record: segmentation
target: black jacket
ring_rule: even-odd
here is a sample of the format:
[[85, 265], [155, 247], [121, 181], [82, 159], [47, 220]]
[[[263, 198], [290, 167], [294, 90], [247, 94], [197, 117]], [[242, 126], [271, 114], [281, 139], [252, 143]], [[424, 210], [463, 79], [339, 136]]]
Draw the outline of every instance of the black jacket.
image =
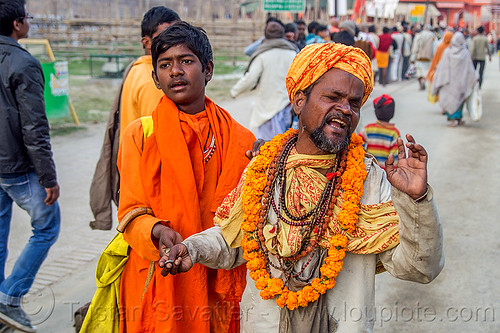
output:
[[42, 186], [48, 188], [57, 185], [55, 165], [52, 156], [49, 132], [49, 126], [45, 111], [44, 94], [44, 77], [39, 61], [23, 48], [12, 38], [0, 34], [0, 174], [25, 173], [35, 170]]

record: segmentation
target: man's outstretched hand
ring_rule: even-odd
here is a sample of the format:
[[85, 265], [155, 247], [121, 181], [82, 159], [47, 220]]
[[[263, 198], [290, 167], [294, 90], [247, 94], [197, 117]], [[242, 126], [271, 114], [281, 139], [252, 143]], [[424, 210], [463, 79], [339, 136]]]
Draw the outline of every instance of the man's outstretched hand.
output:
[[168, 254], [162, 256], [158, 263], [159, 267], [163, 268], [161, 272], [162, 276], [167, 276], [168, 274], [175, 275], [178, 273], [181, 273], [189, 271], [193, 265], [192, 261], [190, 257], [187, 249], [184, 244], [178, 244], [169, 249]]
[[385, 164], [388, 180], [394, 187], [407, 194], [415, 200], [423, 196], [427, 190], [427, 166], [428, 156], [424, 147], [417, 143], [411, 135], [407, 134], [405, 138], [409, 141], [405, 144], [408, 149], [408, 155], [407, 153], [402, 138], [397, 138], [398, 150], [398, 161], [396, 170], [394, 167], [394, 155], [390, 154]]

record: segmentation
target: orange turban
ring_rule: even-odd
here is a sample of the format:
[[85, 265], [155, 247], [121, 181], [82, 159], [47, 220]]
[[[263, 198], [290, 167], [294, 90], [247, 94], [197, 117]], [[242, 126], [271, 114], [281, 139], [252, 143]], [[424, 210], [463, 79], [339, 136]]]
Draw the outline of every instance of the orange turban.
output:
[[332, 68], [337, 68], [347, 72], [359, 78], [364, 84], [364, 89], [363, 104], [365, 103], [373, 88], [373, 76], [371, 62], [367, 55], [361, 49], [337, 43], [317, 43], [306, 46], [294, 59], [288, 71], [286, 79], [286, 85], [290, 101], [292, 102], [297, 91], [304, 90], [319, 79], [325, 73]]

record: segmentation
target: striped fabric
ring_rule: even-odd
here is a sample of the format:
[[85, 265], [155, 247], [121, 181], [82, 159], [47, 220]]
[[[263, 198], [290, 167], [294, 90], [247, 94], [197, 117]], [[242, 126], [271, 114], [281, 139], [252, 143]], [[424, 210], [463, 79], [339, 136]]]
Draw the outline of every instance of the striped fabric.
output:
[[393, 153], [396, 161], [398, 156], [397, 139], [400, 135], [399, 130], [392, 124], [378, 122], [376, 123], [372, 123], [365, 126], [364, 128], [359, 134], [363, 139], [365, 143], [364, 148], [365, 146], [366, 151], [374, 156], [378, 162], [379, 166], [385, 169], [385, 162], [390, 153]]

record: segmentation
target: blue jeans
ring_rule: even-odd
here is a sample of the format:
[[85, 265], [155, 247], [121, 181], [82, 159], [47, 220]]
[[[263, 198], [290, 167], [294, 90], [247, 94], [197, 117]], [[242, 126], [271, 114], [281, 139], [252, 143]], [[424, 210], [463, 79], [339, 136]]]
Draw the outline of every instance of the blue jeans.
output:
[[[22, 297], [28, 292], [41, 265], [47, 255], [50, 248], [56, 241], [60, 230], [60, 210], [57, 202], [50, 206], [45, 205], [46, 192], [44, 188], [39, 182], [35, 171], [26, 174], [0, 175], [0, 303], [19, 305]], [[5, 264], [7, 257], [7, 249], [13, 201], [30, 215], [33, 233], [14, 266], [10, 275], [5, 279]]]

